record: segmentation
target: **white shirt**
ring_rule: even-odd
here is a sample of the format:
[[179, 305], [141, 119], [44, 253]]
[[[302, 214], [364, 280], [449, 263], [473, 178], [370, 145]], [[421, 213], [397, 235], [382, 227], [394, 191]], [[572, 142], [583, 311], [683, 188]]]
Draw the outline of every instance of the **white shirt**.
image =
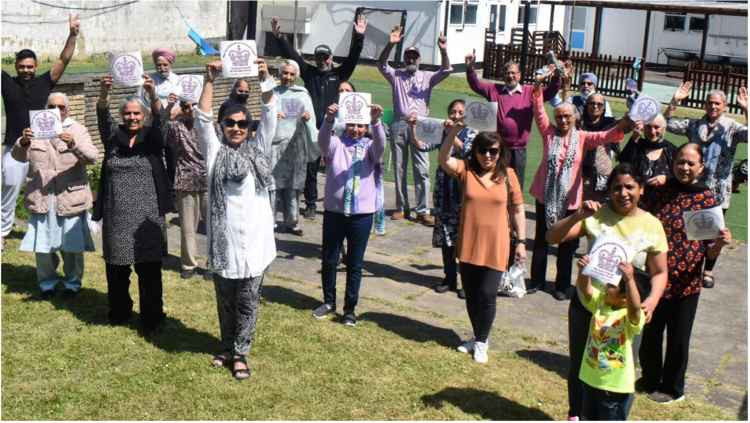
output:
[[[249, 175], [240, 182], [229, 181], [225, 183], [226, 209], [227, 267], [216, 274], [228, 279], [244, 279], [260, 276], [276, 257], [276, 251], [273, 225], [274, 223], [267, 190], [256, 192], [254, 176]], [[211, 184], [216, 157], [221, 145], [213, 125], [213, 116], [194, 107], [195, 125], [198, 135], [198, 139], [206, 159], [209, 187]], [[267, 155], [270, 150], [270, 145], [277, 125], [276, 96], [269, 104], [261, 106], [261, 116], [255, 139], [245, 142], [257, 142], [257, 146]], [[211, 239], [212, 225], [209, 213], [208, 220], [208, 235]], [[209, 188], [208, 198], [209, 206], [211, 201]]]
[[[166, 79], [156, 71], [148, 75], [154, 82], [156, 93], [162, 104], [162, 108], [166, 108], [168, 101], [169, 94], [174, 94], [178, 96], [181, 94], [180, 76], [171, 71], [169, 75]], [[150, 101], [148, 96], [142, 86], [139, 86], [137, 90], [136, 95], [140, 96], [144, 102], [146, 106], [150, 108]]]

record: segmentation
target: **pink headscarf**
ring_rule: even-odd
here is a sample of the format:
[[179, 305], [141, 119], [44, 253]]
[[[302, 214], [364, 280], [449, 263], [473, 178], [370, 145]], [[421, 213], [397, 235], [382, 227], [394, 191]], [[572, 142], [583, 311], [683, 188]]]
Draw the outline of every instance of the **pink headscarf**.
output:
[[168, 48], [157, 48], [152, 52], [152, 56], [154, 63], [160, 57], [164, 57], [171, 64], [175, 63], [176, 56], [175, 52]]

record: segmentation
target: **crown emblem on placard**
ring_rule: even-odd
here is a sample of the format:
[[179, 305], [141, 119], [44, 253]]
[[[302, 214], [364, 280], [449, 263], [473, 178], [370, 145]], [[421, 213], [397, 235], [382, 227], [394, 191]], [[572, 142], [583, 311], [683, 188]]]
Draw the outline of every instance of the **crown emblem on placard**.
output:
[[241, 44], [237, 44], [235, 49], [229, 51], [229, 57], [231, 62], [233, 66], [247, 66], [250, 56], [250, 52], [247, 50], [242, 48]]
[[297, 105], [295, 102], [289, 101], [287, 102], [283, 102], [283, 108], [285, 113], [287, 114], [291, 113], [295, 113], [299, 110], [297, 110]]
[[360, 115], [362, 110], [365, 105], [365, 103], [360, 97], [356, 96], [351, 96], [349, 101], [345, 105], [347, 112], [351, 115]]
[[609, 272], [615, 273], [617, 267], [621, 261], [620, 257], [617, 253], [618, 247], [613, 245], [611, 250], [609, 252], [604, 246], [599, 250], [598, 256], [600, 267]]
[[645, 116], [653, 114], [657, 112], [655, 109], [655, 105], [653, 103], [649, 102], [643, 102], [639, 104], [638, 103], [637, 112], [640, 116]]
[[183, 92], [190, 93], [196, 92], [195, 91], [198, 86], [197, 82], [194, 78], [190, 77], [186, 78], [183, 78], [181, 82], [181, 87], [183, 91]]
[[122, 57], [115, 63], [115, 67], [122, 77], [131, 77], [134, 75], [137, 65], [137, 63], [133, 60], [127, 58], [129, 57]]
[[55, 124], [55, 117], [48, 113], [44, 112], [39, 114], [36, 120], [39, 127], [42, 131], [53, 131]]
[[425, 134], [432, 134], [436, 133], [440, 126], [440, 124], [435, 122], [425, 121], [424, 123], [423, 121], [422, 129]]
[[696, 216], [693, 220], [694, 225], [699, 229], [703, 230], [707, 230], [711, 228], [714, 224], [714, 220], [712, 216], [711, 216], [706, 213], [701, 213]]
[[468, 110], [472, 117], [479, 120], [485, 120], [489, 117], [490, 112], [489, 108], [484, 105], [480, 103], [474, 103], [469, 106]]

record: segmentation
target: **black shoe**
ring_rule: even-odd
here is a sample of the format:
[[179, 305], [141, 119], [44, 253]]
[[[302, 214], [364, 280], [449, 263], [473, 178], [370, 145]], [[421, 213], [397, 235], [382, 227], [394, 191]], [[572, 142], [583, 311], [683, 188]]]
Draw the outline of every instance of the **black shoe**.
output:
[[47, 300], [52, 298], [54, 296], [55, 292], [54, 288], [49, 290], [46, 290], [41, 292], [40, 294], [40, 298], [43, 300]]
[[637, 379], [635, 383], [635, 392], [650, 394], [656, 391], [656, 387], [652, 386], [653, 385], [648, 384], [644, 377], [640, 377], [642, 378]]
[[656, 391], [646, 396], [651, 400], [658, 403], [663, 404], [668, 404], [683, 401], [685, 398], [684, 394], [676, 397], [672, 395], [658, 391]]
[[208, 269], [203, 269], [202, 271], [202, 275], [204, 280], [209, 281], [213, 280], [213, 272], [212, 272]]
[[303, 213], [304, 218], [311, 220], [314, 220], [316, 216], [316, 209], [314, 208], [307, 207]]
[[180, 274], [181, 279], [188, 279], [192, 278], [195, 274], [195, 271], [193, 270], [182, 270]]
[[343, 323], [348, 326], [356, 326], [357, 322], [357, 320], [356, 316], [353, 312], [349, 312], [344, 314], [343, 319]]
[[556, 300], [561, 301], [569, 299], [569, 297], [565, 291], [558, 290], [554, 290], [552, 293], [552, 295]]
[[335, 308], [328, 304], [325, 304], [325, 303], [313, 310], [312, 315], [317, 319], [322, 319], [331, 314], [335, 313]]
[[434, 287], [435, 292], [440, 293], [444, 293], [450, 290], [450, 285], [443, 283], [439, 284]]
[[463, 289], [459, 289], [456, 291], [457, 293], [458, 298], [463, 299], [467, 298], [466, 297], [465, 292]]
[[66, 298], [73, 298], [77, 296], [79, 292], [79, 290], [75, 290], [66, 288], [63, 292], [63, 296]]

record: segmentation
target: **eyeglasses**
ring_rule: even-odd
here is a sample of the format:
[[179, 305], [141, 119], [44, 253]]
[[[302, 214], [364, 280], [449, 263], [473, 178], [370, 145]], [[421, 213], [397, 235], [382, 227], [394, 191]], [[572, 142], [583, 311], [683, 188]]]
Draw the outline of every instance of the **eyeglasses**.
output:
[[604, 107], [604, 103], [594, 102], [589, 102], [588, 105], [596, 108], [600, 108]]
[[239, 129], [247, 129], [249, 126], [249, 121], [247, 120], [241, 120], [237, 121], [228, 118], [223, 120], [223, 126], [226, 128], [233, 128], [235, 125], [239, 127]]
[[64, 105], [49, 105], [48, 104], [47, 109], [52, 109], [57, 108], [64, 111], [66, 108], [66, 106]]
[[589, 86], [594, 86], [594, 83], [590, 81], [584, 81], [583, 80], [582, 85]]
[[477, 146], [477, 152], [481, 155], [485, 155], [488, 153], [493, 157], [498, 155], [500, 151], [500, 149], [495, 147], [491, 148], [486, 148], [481, 146]]

